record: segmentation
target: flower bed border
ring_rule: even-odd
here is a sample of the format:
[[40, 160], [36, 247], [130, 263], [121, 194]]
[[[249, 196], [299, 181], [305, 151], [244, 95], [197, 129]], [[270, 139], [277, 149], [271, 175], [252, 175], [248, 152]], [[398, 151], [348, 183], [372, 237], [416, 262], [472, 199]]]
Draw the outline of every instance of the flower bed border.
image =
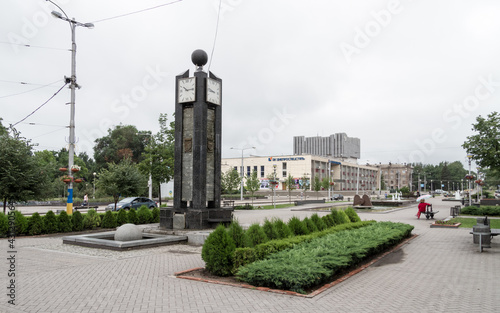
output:
[[296, 296], [306, 298], [312, 298], [334, 286], [344, 281], [367, 268], [389, 254], [401, 248], [402, 246], [419, 235], [413, 234], [409, 237], [404, 239], [400, 243], [372, 259], [332, 282], [325, 284], [309, 294], [303, 294], [287, 290], [274, 289], [266, 287], [258, 287], [248, 284], [237, 284], [211, 279], [207, 279], [183, 275], [198, 270], [203, 269], [203, 267], [199, 267], [174, 273], [174, 276], [177, 278], [197, 281], [209, 283], [225, 285], [256, 290], [270, 292], [280, 294]]
[[455, 229], [460, 227], [461, 223], [456, 223], [452, 225], [442, 224], [438, 224], [432, 223], [431, 225], [430, 223], [430, 228], [444, 228]]

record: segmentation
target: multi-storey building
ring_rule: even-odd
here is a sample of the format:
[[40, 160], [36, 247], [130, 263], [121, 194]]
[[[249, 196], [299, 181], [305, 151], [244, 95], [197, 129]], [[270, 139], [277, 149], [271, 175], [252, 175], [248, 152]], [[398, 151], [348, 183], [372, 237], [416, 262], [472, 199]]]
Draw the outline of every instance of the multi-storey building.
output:
[[360, 159], [360, 139], [358, 138], [349, 137], [344, 133], [337, 133], [326, 137], [313, 137], [295, 136], [293, 140], [293, 151], [294, 155], [298, 155], [307, 154], [326, 157], [337, 158], [349, 158]]

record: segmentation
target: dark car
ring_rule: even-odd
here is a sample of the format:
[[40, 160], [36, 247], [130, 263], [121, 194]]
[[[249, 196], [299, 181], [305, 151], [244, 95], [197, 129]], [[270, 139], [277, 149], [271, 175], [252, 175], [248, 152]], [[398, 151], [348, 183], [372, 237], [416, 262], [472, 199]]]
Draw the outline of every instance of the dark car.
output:
[[343, 200], [344, 196], [340, 194], [333, 194], [331, 198], [331, 200]]
[[115, 208], [115, 204], [113, 203], [109, 204], [106, 208], [106, 211], [110, 210], [113, 211], [117, 211], [121, 209], [128, 210], [132, 208], [137, 209], [144, 205], [149, 208], [151, 209], [157, 207], [156, 203], [152, 200], [148, 198], [142, 197], [130, 197], [120, 200], [116, 205], [116, 210]]

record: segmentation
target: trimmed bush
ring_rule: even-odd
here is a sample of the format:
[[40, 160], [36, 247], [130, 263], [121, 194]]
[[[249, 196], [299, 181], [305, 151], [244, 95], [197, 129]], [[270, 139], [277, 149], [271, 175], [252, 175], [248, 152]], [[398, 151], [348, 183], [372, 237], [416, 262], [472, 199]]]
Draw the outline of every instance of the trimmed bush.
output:
[[481, 216], [485, 215], [492, 216], [500, 216], [500, 206], [483, 206], [479, 207], [473, 206], [468, 206], [466, 207], [465, 207], [460, 210], [460, 214], [469, 215]]
[[15, 224], [15, 234], [18, 235], [23, 234], [27, 234], [28, 232], [28, 221], [26, 217], [20, 212], [16, 210], [15, 212], [14, 210]]
[[79, 211], [74, 211], [71, 217], [72, 226], [74, 231], [82, 231], [83, 229], [83, 219], [84, 219], [82, 215]]
[[8, 221], [8, 219], [6, 215], [1, 212], [0, 213], [0, 237], [5, 237], [7, 236], [7, 232], [9, 228]]
[[115, 213], [114, 215], [112, 211], [106, 211], [106, 212], [102, 221], [102, 225], [101, 223], [102, 228], [114, 228], [117, 226]]
[[132, 209], [130, 209], [127, 215], [128, 219], [128, 223], [137, 224], [138, 220], [136, 211], [133, 207]]
[[151, 211], [148, 207], [143, 205], [144, 206], [141, 206], [137, 212], [137, 224], [147, 224], [151, 222], [153, 218], [152, 212]]
[[340, 210], [332, 209], [331, 213], [334, 223], [334, 225], [340, 225], [345, 223], [349, 223], [350, 221], [349, 217], [347, 216], [343, 210]]
[[286, 223], [284, 223], [281, 219], [275, 218], [274, 217], [273, 222], [274, 226], [276, 230], [278, 237], [278, 239], [282, 239], [287, 238], [293, 236], [293, 234], [292, 232]]
[[245, 233], [243, 229], [239, 223], [238, 220], [234, 219], [233, 220], [231, 224], [228, 229], [228, 232], [232, 239], [235, 244], [236, 248], [240, 248], [244, 247], [245, 243]]
[[317, 213], [314, 213], [310, 218], [310, 219], [315, 225], [318, 230], [321, 231], [327, 228], [328, 227], [324, 221], [319, 217]]
[[358, 215], [355, 210], [351, 207], [346, 208], [344, 211], [349, 218], [350, 222], [357, 222], [361, 221], [360, 217]]
[[53, 211], [49, 210], [43, 218], [44, 228], [45, 232], [49, 234], [51, 233], [55, 233], [59, 231], [59, 227], [57, 218]]
[[159, 223], [160, 221], [160, 209], [156, 207], [152, 209], [152, 223]]
[[84, 229], [94, 229], [100, 226], [101, 219], [100, 218], [96, 211], [92, 209], [90, 209], [85, 215], [83, 219], [83, 223]]
[[117, 226], [120, 226], [124, 224], [128, 223], [128, 218], [127, 213], [124, 209], [120, 209], [118, 212], [116, 220], [117, 224]]
[[323, 215], [322, 219], [327, 226], [329, 229], [329, 227], [333, 227], [334, 225], [334, 223], [333, 218], [331, 214], [329, 214], [324, 216]]
[[66, 211], [62, 211], [57, 217], [58, 218], [59, 230], [61, 232], [71, 232], [72, 230], [72, 225], [71, 220]]
[[265, 242], [269, 240], [268, 239], [263, 229], [258, 223], [253, 223], [248, 229], [245, 233], [246, 243], [245, 243], [247, 247], [253, 247], [257, 245]]
[[273, 223], [266, 218], [264, 223], [263, 227], [262, 227], [268, 239], [268, 240], [279, 239], [279, 237], [276, 229]]
[[229, 276], [232, 274], [233, 262], [233, 253], [236, 248], [235, 244], [231, 237], [223, 225], [219, 225], [207, 238], [202, 248], [202, 258], [205, 262], [205, 268], [212, 274], [220, 276]]
[[28, 225], [29, 231], [28, 230], [29, 235], [39, 235], [43, 233], [44, 231], [44, 222], [42, 218], [38, 212], [34, 212], [36, 213], [33, 213], [29, 221]]
[[297, 236], [304, 235], [308, 234], [308, 230], [305, 224], [298, 218], [294, 216], [288, 222], [288, 226], [291, 231], [293, 235]]
[[308, 230], [308, 233], [313, 233], [318, 231], [318, 229], [312, 220], [307, 217], [305, 218], [304, 218], [302, 222], [304, 223]]

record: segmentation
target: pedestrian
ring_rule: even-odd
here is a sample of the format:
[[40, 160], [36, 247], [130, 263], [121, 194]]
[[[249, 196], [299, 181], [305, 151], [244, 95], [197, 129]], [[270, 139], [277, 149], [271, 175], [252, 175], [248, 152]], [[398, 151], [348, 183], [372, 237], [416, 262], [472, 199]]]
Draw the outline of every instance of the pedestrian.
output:
[[84, 196], [83, 201], [83, 206], [87, 206], [89, 204], [88, 201], [88, 196], [87, 192]]
[[427, 206], [432, 206], [430, 205], [432, 204], [426, 203], [424, 199], [421, 199], [419, 204], [418, 205], [418, 211], [416, 215], [419, 220], [421, 213], [425, 213], [426, 211]]
[[421, 196], [420, 192], [418, 190], [416, 194], [417, 198]]

